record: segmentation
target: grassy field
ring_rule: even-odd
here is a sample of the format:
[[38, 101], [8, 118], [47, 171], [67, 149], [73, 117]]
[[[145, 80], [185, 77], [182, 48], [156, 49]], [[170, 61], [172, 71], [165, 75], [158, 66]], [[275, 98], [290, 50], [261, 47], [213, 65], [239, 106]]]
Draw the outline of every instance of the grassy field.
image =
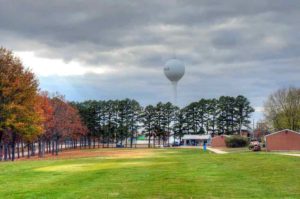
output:
[[[36, 160], [0, 163], [0, 198], [99, 198], [261, 198], [300, 198], [300, 158], [266, 153], [236, 153], [220, 155], [200, 151], [199, 149], [158, 149], [154, 150], [144, 149], [100, 149], [98, 150], [88, 150], [71, 159], [66, 159], [67, 155], [55, 160]], [[84, 153], [88, 153], [90, 157], [84, 158]]]

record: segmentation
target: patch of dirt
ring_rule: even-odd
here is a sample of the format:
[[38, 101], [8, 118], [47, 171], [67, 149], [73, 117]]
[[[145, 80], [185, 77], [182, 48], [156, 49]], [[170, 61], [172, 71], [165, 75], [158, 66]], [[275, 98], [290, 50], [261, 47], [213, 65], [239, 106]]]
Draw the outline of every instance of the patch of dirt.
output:
[[113, 158], [111, 159], [118, 158], [140, 158], [149, 157], [153, 155], [154, 151], [154, 149], [127, 149], [105, 148], [99, 148], [97, 149], [68, 149], [61, 152], [60, 151], [58, 155], [46, 154], [45, 153], [45, 157], [41, 158], [40, 159], [37, 155], [35, 156], [31, 156], [30, 158], [24, 157], [25, 158], [16, 159], [16, 161], [37, 160], [47, 160], [68, 159], [79, 158], [94, 157]]

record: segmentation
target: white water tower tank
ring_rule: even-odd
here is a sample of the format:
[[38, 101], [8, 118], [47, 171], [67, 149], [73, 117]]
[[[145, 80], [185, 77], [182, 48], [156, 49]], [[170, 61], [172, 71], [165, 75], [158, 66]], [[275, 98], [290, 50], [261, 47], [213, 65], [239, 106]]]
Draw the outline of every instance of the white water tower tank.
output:
[[174, 102], [176, 106], [177, 103], [177, 85], [178, 81], [182, 78], [185, 72], [185, 67], [184, 63], [180, 60], [176, 59], [171, 59], [167, 61], [164, 68], [164, 73], [166, 77], [170, 80], [173, 86]]

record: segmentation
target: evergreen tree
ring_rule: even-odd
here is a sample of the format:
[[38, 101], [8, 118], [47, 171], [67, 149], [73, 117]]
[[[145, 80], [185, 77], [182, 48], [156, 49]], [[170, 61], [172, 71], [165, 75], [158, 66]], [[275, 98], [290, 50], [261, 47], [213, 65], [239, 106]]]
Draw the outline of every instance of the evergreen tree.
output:
[[150, 148], [150, 145], [151, 137], [153, 137], [153, 144], [155, 147], [155, 136], [154, 132], [155, 128], [155, 107], [151, 105], [149, 105], [145, 107], [141, 116], [141, 121], [146, 132], [146, 136], [148, 137], [148, 148]]

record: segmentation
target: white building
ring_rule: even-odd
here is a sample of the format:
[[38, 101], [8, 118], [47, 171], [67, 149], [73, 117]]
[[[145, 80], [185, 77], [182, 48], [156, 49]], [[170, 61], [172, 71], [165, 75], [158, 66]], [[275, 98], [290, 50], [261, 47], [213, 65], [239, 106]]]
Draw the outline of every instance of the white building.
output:
[[183, 143], [186, 146], [199, 146], [206, 142], [209, 146], [211, 142], [211, 136], [209, 135], [195, 135], [187, 134], [189, 135], [185, 135], [182, 137]]

